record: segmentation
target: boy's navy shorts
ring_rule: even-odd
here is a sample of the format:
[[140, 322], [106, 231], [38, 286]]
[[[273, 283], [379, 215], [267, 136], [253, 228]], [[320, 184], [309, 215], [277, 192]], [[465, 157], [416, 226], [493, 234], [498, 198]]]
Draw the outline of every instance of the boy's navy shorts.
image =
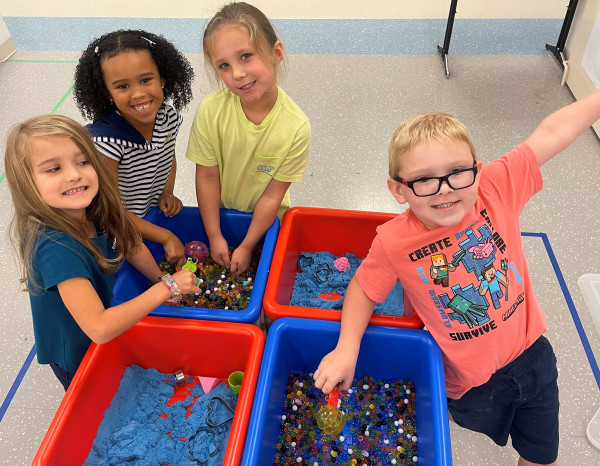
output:
[[485, 434], [500, 446], [506, 446], [509, 434], [513, 446], [522, 458], [533, 463], [546, 464], [552, 463], [557, 460], [559, 439], [558, 426], [558, 414], [559, 408], [556, 359], [551, 344], [542, 336], [519, 356], [496, 372], [485, 384], [471, 389], [458, 400], [448, 399], [448, 409], [455, 422], [462, 427]]

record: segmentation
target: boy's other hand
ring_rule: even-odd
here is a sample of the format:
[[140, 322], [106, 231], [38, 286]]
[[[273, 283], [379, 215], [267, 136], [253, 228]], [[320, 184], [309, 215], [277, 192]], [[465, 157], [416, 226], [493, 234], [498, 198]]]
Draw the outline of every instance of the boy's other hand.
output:
[[351, 387], [354, 375], [357, 358], [350, 355], [346, 352], [336, 348], [322, 359], [318, 367], [313, 376], [316, 388], [321, 389], [324, 394], [328, 394], [339, 384], [339, 390], [347, 390]]
[[162, 193], [158, 200], [158, 205], [161, 211], [168, 217], [172, 217], [178, 214], [183, 209], [183, 205], [181, 200], [172, 194], [168, 194]]

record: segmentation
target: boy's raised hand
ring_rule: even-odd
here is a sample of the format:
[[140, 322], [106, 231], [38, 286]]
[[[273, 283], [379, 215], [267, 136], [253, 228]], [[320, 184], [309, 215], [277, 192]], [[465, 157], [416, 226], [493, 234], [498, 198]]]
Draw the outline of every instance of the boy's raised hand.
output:
[[541, 166], [546, 162], [566, 148], [584, 131], [600, 119], [600, 89], [583, 98], [554, 112], [544, 119], [525, 141], [534, 153], [539, 166]]

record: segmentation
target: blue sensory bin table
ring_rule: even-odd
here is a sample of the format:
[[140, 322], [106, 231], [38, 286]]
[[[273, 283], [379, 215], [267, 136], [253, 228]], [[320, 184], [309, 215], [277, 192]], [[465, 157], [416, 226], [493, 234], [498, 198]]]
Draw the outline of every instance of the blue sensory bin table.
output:
[[[158, 306], [150, 315], [154, 316], [223, 321], [242, 323], [254, 323], [259, 319], [268, 275], [279, 230], [279, 220], [277, 217], [259, 244], [262, 244], [262, 250], [247, 309], [237, 310], [215, 309], [165, 305]], [[208, 244], [208, 239], [197, 207], [186, 207], [175, 217], [167, 217], [157, 208], [152, 209], [145, 218], [147, 221], [172, 231], [184, 245], [192, 240], [198, 240]], [[112, 305], [116, 305], [136, 297], [147, 289], [149, 281], [126, 261], [117, 274], [113, 291]], [[220, 209], [220, 222], [221, 230], [230, 247], [238, 247], [247, 233], [253, 214], [229, 209]], [[161, 244], [147, 241], [145, 242], [157, 262], [164, 258], [164, 251]]]
[[[416, 398], [416, 415], [419, 465], [451, 465], [452, 461], [441, 349], [426, 330], [369, 326], [363, 337], [355, 374], [355, 380], [367, 376], [383, 379], [409, 379], [414, 383]], [[314, 372], [323, 356], [334, 349], [338, 339], [340, 322], [285, 317], [275, 321], [269, 329], [254, 400], [242, 462], [243, 465], [261, 465], [272, 464], [275, 456], [288, 380], [290, 371]]]

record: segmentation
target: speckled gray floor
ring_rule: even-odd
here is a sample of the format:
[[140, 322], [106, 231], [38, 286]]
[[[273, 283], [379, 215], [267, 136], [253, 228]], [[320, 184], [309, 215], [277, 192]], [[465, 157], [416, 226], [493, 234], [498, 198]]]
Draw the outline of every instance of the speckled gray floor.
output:
[[[418, 111], [439, 110], [453, 113], [470, 127], [481, 160], [490, 162], [523, 140], [544, 116], [574, 100], [569, 91], [559, 86], [561, 71], [550, 55], [468, 55], [451, 57], [451, 79], [444, 79], [438, 56], [336, 55], [289, 55], [288, 78], [281, 84], [310, 117], [313, 131], [312, 151], [304, 182], [292, 186], [293, 205], [393, 212], [401, 210], [386, 189], [386, 153], [390, 136], [399, 121]], [[535, 289], [548, 317], [548, 336], [557, 351], [561, 395], [560, 464], [600, 465], [600, 452], [589, 443], [584, 433], [588, 422], [600, 406], [600, 392], [584, 348], [589, 345], [591, 357], [600, 358], [600, 340], [576, 282], [583, 273], [600, 273], [600, 189], [600, 141], [590, 129], [562, 154], [543, 167], [545, 189], [528, 204], [522, 216], [522, 230], [539, 234], [523, 237]], [[30, 463], [64, 393], [49, 369], [34, 362], [19, 376], [34, 343], [27, 295], [19, 291], [12, 251], [5, 235], [11, 216], [8, 188], [3, 176], [0, 182], [0, 254], [3, 259], [0, 268], [0, 395], [4, 404], [0, 410], [0, 463], [13, 465]], [[19, 52], [0, 67], [0, 151], [3, 155], [8, 126], [35, 114], [55, 111], [82, 121], [70, 94], [74, 66], [80, 52]], [[499, 448], [486, 438], [451, 425], [453, 464], [467, 466], [516, 464], [516, 455], [509, 447]], [[196, 98], [184, 115], [185, 121], [178, 143], [178, 177], [176, 191], [186, 205], [194, 205], [193, 168], [184, 156], [193, 113], [201, 97], [210, 89], [202, 70], [200, 54], [188, 55], [197, 72]], [[579, 334], [570, 311], [579, 317], [584, 334]], [[565, 290], [561, 289], [557, 269], [566, 282]], [[556, 264], [550, 260], [549, 250], [556, 256]]]

